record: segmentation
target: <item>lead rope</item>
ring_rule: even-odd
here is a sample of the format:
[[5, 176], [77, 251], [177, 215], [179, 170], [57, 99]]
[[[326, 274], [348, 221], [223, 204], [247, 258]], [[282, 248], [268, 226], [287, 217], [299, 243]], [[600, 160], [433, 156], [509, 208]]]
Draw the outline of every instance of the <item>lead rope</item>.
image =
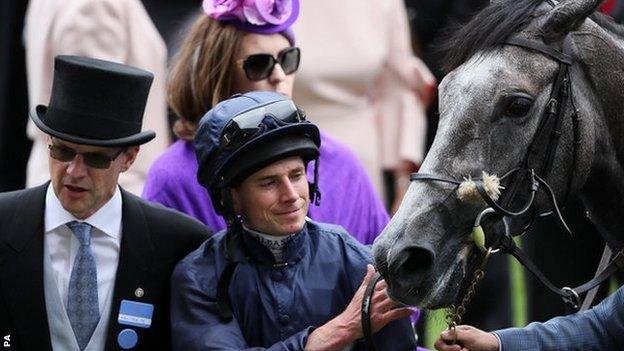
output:
[[451, 305], [448, 309], [446, 317], [446, 321], [448, 325], [448, 330], [452, 331], [453, 339], [452, 345], [457, 344], [457, 332], [456, 327], [461, 324], [462, 318], [466, 311], [466, 309], [476, 292], [476, 288], [479, 283], [485, 276], [485, 267], [493, 250], [490, 246], [484, 253], [479, 266], [473, 274], [473, 279], [464, 297], [463, 297], [459, 306]]

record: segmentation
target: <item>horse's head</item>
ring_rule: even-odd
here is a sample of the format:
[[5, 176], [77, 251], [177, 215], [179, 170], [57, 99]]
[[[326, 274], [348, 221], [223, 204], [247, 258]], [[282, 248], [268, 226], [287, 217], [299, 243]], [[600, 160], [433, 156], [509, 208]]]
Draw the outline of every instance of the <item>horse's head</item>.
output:
[[[590, 40], [571, 40], [569, 33], [580, 29], [594, 40], [599, 40], [599, 25], [584, 19], [594, 11], [600, 1], [565, 1], [553, 7], [538, 0], [520, 1], [512, 0], [493, 3], [462, 29], [451, 42], [454, 46], [455, 62], [453, 69], [439, 85], [440, 119], [435, 140], [419, 172], [459, 180], [470, 177], [479, 179], [483, 172], [501, 176], [526, 161], [530, 146], [536, 148], [534, 163], [539, 164], [547, 157], [549, 137], [541, 138], [542, 142], [534, 143], [560, 71], [560, 63], [550, 55], [529, 48], [502, 43], [513, 37], [541, 43], [542, 47], [565, 52], [573, 57], [569, 72], [573, 96], [565, 98], [559, 143], [552, 155], [552, 170], [545, 175], [546, 182], [550, 185], [556, 198], [563, 200], [571, 192], [580, 188], [588, 177], [595, 146], [593, 139], [598, 127], [588, 118], [573, 119], [573, 111], [578, 110], [578, 116], [590, 116], [600, 110], [596, 84], [588, 71], [588, 53], [592, 48], [587, 46]], [[433, 181], [418, 181], [411, 184], [400, 208], [374, 245], [376, 265], [388, 283], [391, 296], [407, 304], [433, 308], [449, 305], [456, 299], [460, 287], [471, 278], [471, 272], [478, 263], [478, 253], [469, 237], [476, 217], [488, 205], [458, 199], [455, 185]], [[549, 210], [547, 198], [543, 194], [538, 196], [530, 211], [510, 222], [511, 231], [521, 232], [535, 212]], [[527, 196], [531, 184], [522, 184], [507, 206], [517, 210]], [[490, 223], [488, 230], [500, 230], [500, 223]]]

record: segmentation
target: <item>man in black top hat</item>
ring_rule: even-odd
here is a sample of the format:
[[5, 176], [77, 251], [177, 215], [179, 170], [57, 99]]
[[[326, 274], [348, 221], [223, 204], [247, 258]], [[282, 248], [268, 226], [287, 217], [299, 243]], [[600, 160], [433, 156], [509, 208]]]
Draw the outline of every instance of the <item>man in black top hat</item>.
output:
[[51, 181], [36, 188], [0, 194], [0, 345], [7, 350], [110, 350], [123, 349], [158, 350], [170, 348], [169, 318], [169, 279], [175, 263], [199, 245], [210, 234], [202, 224], [177, 212], [150, 204], [124, 191], [117, 184], [118, 176], [132, 165], [141, 145], [155, 137], [152, 131], [141, 132], [141, 120], [153, 76], [148, 72], [129, 66], [77, 56], [56, 56], [51, 100], [48, 106], [38, 105], [31, 115], [36, 125], [49, 136], [49, 148]]

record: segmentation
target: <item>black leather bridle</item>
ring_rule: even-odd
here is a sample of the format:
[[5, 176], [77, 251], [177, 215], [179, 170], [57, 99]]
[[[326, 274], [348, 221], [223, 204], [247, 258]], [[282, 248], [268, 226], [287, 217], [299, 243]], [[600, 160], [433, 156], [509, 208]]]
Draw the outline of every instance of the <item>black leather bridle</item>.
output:
[[[569, 43], [565, 38], [562, 52], [543, 43], [514, 36], [502, 44], [515, 46], [543, 54], [558, 62], [559, 68], [547, 103], [536, 132], [525, 156], [520, 165], [501, 176], [501, 182], [509, 180], [499, 200], [495, 201], [487, 192], [481, 179], [474, 179], [477, 189], [481, 197], [489, 207], [479, 214], [475, 227], [484, 215], [491, 215], [497, 220], [503, 221], [524, 215], [533, 209], [534, 200], [539, 190], [543, 190], [552, 205], [552, 212], [563, 229], [571, 234], [570, 229], [562, 215], [555, 195], [545, 179], [551, 171], [562, 131], [563, 121], [568, 103], [575, 109], [571, 114], [573, 134], [573, 150], [572, 171], [575, 167], [580, 140], [579, 125], [580, 118], [572, 94], [569, 69], [573, 62], [571, 57], [567, 54]], [[593, 279], [575, 288], [566, 287], [560, 288], [554, 285], [522, 251], [514, 242], [513, 237], [524, 234], [531, 226], [536, 215], [534, 211], [530, 222], [520, 232], [513, 235], [507, 230], [503, 233], [493, 233], [486, 242], [490, 248], [512, 255], [550, 290], [561, 297], [570, 310], [577, 311], [581, 305], [579, 295], [592, 290], [587, 296], [595, 294], [595, 288], [619, 269], [624, 269], [624, 250], [621, 243], [615, 241], [605, 228], [589, 218], [596, 229], [607, 243], [603, 257], [603, 261]], [[362, 324], [365, 341], [369, 350], [376, 350], [372, 337], [370, 322], [370, 311], [374, 286], [381, 278], [378, 273], [366, 289], [361, 311]], [[461, 181], [432, 174], [413, 173], [410, 180], [415, 181], [440, 182], [459, 186]], [[512, 204], [519, 203], [519, 192], [524, 187], [528, 188], [528, 192], [518, 209], [511, 209]], [[568, 181], [568, 197], [571, 191], [573, 178], [571, 174]], [[610, 256], [606, 257], [609, 249], [618, 254], [609, 262]], [[587, 298], [582, 308], [588, 308], [591, 303]]]

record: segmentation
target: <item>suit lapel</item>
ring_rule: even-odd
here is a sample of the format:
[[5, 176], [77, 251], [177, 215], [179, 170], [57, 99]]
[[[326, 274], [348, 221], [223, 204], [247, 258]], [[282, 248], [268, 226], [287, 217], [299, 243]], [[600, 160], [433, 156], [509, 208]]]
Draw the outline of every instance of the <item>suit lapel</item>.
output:
[[7, 242], [10, 254], [4, 260], [1, 268], [2, 274], [1, 294], [5, 299], [21, 348], [28, 350], [47, 350], [51, 349], [48, 321], [46, 313], [43, 280], [43, 237], [44, 225], [43, 216], [45, 208], [45, 194], [49, 182], [39, 187], [24, 191], [16, 206], [12, 221], [8, 228]]
[[[122, 235], [119, 261], [111, 310], [111, 317], [108, 329], [106, 345], [106, 349], [117, 349], [116, 341], [119, 332], [126, 328], [117, 322], [121, 301], [125, 299], [140, 301], [144, 300], [151, 301], [150, 292], [159, 291], [153, 284], [153, 279], [150, 279], [150, 267], [154, 257], [154, 251], [144, 213], [137, 198], [122, 189]], [[139, 288], [143, 289], [145, 296], [135, 296], [135, 291]]]

